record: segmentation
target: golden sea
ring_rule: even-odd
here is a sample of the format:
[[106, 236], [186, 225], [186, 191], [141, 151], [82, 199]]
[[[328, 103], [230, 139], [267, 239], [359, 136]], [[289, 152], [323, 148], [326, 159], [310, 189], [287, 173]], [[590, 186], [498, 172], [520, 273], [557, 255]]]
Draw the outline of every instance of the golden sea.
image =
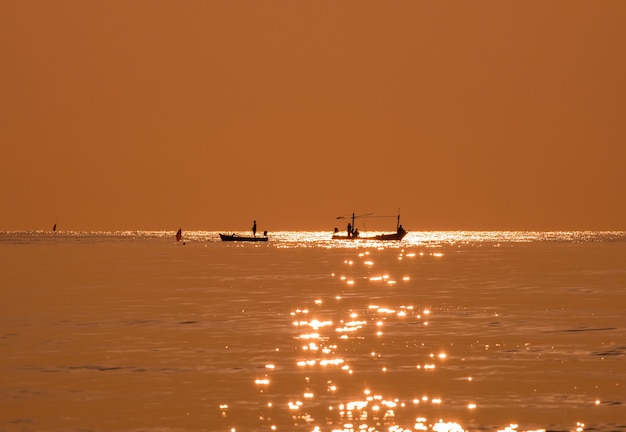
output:
[[0, 431], [79, 431], [162, 432], [197, 431], [352, 431], [626, 431], [626, 232], [410, 232], [402, 242], [331, 241], [329, 232], [272, 232], [267, 243], [221, 243], [217, 232], [185, 232], [179, 243], [172, 232], [4, 232], [0, 234]]

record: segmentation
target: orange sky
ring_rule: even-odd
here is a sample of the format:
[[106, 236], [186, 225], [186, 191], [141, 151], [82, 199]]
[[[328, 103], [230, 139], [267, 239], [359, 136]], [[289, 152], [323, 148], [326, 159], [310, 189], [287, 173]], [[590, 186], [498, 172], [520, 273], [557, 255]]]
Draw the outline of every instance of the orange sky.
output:
[[[333, 229], [336, 216], [352, 212], [393, 214], [401, 207], [403, 222], [408, 230], [455, 229], [554, 230], [626, 228], [626, 1], [613, 1], [208, 1], [106, 0], [102, 1], [4, 1], [0, 6], [0, 140], [3, 155], [0, 164], [0, 230], [50, 229], [55, 222], [63, 230], [167, 229], [248, 230], [256, 218], [260, 229]], [[395, 227], [389, 219], [382, 227]]]

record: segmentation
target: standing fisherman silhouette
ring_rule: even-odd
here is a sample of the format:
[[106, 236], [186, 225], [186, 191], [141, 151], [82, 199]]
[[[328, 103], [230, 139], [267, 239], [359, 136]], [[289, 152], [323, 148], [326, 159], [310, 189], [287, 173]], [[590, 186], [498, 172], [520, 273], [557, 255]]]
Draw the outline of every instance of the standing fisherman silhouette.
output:
[[256, 219], [255, 221], [254, 219], [252, 229], [253, 235], [255, 238], [257, 229]]

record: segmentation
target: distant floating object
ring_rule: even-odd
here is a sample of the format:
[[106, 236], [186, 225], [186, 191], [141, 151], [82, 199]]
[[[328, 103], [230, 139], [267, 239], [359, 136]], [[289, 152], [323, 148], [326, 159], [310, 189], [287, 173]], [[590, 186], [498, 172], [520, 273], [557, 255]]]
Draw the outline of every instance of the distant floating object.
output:
[[179, 228], [179, 229], [176, 234], [176, 240], [179, 241], [181, 240], [182, 236], [182, 228]]
[[252, 230], [253, 236], [241, 236], [235, 233], [231, 234], [232, 235], [219, 233], [220, 239], [223, 241], [228, 241], [232, 242], [232, 241], [255, 242], [264, 242], [268, 241], [268, 234], [267, 230], [264, 231], [262, 237], [256, 237], [257, 228], [257, 224], [255, 219], [253, 222]]
[[396, 216], [376, 216], [372, 214], [356, 215], [353, 212], [351, 216], [346, 217], [342, 216], [336, 218], [339, 219], [351, 219], [351, 223], [348, 224], [346, 234], [340, 234], [338, 228], [335, 228], [332, 238], [334, 240], [364, 240], [387, 241], [401, 241], [407, 232], [400, 223], [400, 213], [397, 215], [397, 228], [395, 233], [387, 233], [371, 236], [361, 236], [359, 232], [355, 227], [355, 218], [376, 217], [396, 217]]
[[57, 225], [56, 222], [53, 226], [53, 227], [52, 231], [55, 232], [56, 232]]

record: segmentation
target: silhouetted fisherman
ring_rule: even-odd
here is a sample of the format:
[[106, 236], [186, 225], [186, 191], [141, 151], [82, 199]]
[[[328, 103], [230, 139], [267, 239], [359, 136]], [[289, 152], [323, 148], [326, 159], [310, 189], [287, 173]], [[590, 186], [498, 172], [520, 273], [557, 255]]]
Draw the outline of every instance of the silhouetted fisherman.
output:
[[257, 229], [256, 219], [255, 221], [254, 219], [252, 229], [253, 235], [255, 238]]

